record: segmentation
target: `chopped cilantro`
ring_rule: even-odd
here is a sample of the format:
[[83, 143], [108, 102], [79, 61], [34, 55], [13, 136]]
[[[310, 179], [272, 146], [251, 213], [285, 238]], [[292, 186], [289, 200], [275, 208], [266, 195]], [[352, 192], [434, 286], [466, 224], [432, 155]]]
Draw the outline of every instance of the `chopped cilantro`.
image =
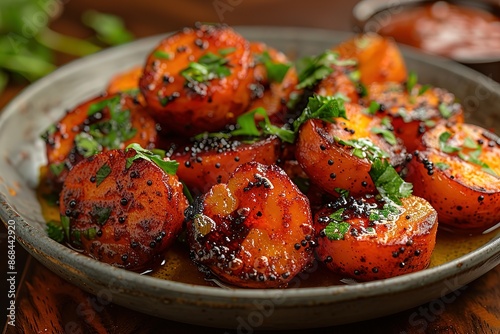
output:
[[392, 221], [396, 220], [399, 216], [400, 212], [397, 206], [396, 207], [393, 203], [389, 201], [389, 203], [385, 203], [382, 209], [373, 209], [370, 211], [369, 220], [372, 221], [378, 221], [385, 220]]
[[333, 213], [329, 216], [330, 220], [329, 224], [325, 227], [324, 232], [326, 236], [329, 240], [342, 240], [350, 227], [349, 223], [343, 221], [342, 215], [345, 209], [341, 208]]
[[168, 60], [171, 59], [171, 55], [168, 53], [164, 51], [159, 50], [155, 50], [157, 51], [154, 51], [153, 55], [155, 58]]
[[106, 99], [93, 103], [88, 107], [87, 112], [87, 116], [91, 116], [103, 110], [107, 107], [111, 109], [114, 109], [118, 107], [120, 103], [120, 97], [121, 96], [117, 95], [109, 99]]
[[96, 173], [96, 186], [98, 187], [106, 178], [111, 173], [111, 169], [109, 165], [106, 163], [103, 165], [102, 165]]
[[94, 155], [102, 151], [102, 147], [90, 134], [83, 132], [76, 134], [74, 141], [76, 150], [79, 154], [86, 158]]
[[95, 205], [94, 205], [91, 212], [90, 213], [91, 217], [96, 220], [99, 225], [104, 225], [109, 218], [111, 214], [112, 210], [111, 207], [102, 207]]
[[379, 103], [375, 101], [371, 101], [369, 106], [368, 109], [367, 108], [369, 114], [375, 115], [380, 109], [380, 105]]
[[411, 71], [410, 70], [406, 83], [406, 89], [408, 93], [408, 94], [412, 95], [413, 90], [418, 81], [418, 78], [415, 72]]
[[353, 60], [343, 60], [339, 59], [339, 54], [330, 50], [326, 50], [325, 52], [315, 57], [307, 57], [303, 58], [297, 63], [299, 84], [297, 86], [298, 89], [309, 87], [313, 87], [317, 82], [323, 79], [333, 72], [332, 65], [341, 66], [352, 66], [357, 64], [357, 62]]
[[393, 132], [387, 129], [376, 127], [375, 127], [371, 129], [371, 132], [375, 134], [380, 134], [388, 143], [392, 145], [396, 145], [397, 144], [397, 140]]
[[267, 74], [268, 78], [271, 82], [275, 82], [280, 83], [282, 82], [291, 65], [283, 63], [273, 62], [268, 52], [264, 51], [258, 58], [258, 62], [259, 61], [264, 64]]
[[349, 195], [349, 190], [340, 188], [338, 187], [337, 186], [334, 190], [342, 197], [347, 198]]
[[443, 162], [437, 162], [433, 164], [435, 165], [434, 166], [441, 170], [443, 170], [443, 171], [448, 169], [452, 167], [450, 165]]
[[62, 215], [60, 216], [61, 224], [62, 228], [67, 239], [69, 240], [70, 221], [70, 218], [67, 216]]
[[91, 240], [95, 238], [97, 233], [97, 231], [95, 227], [91, 227], [83, 231], [83, 235], [87, 240]]
[[49, 221], [47, 224], [47, 233], [49, 237], [59, 243], [61, 243], [64, 239], [64, 232], [63, 228], [60, 224], [59, 222], [53, 221]]
[[222, 49], [218, 50], [218, 52], [221, 56], [225, 56], [230, 54], [236, 51], [236, 48], [234, 47], [229, 47]]
[[126, 151], [132, 149], [137, 153], [133, 157], [127, 158], [126, 167], [128, 169], [136, 159], [143, 159], [154, 163], [158, 166], [165, 172], [171, 175], [175, 175], [179, 165], [177, 161], [173, 160], [167, 161], [163, 160], [161, 156], [157, 155], [150, 151], [143, 148], [137, 143], [133, 143], [127, 146]]
[[199, 58], [197, 62], [191, 62], [188, 67], [182, 70], [181, 74], [188, 82], [192, 82], [205, 83], [214, 79], [219, 78], [223, 78], [231, 74], [230, 68], [228, 66], [228, 60], [218, 55], [208, 52], [208, 53]]
[[382, 196], [388, 198], [397, 204], [401, 205], [400, 199], [411, 195], [413, 186], [412, 184], [404, 181], [393, 167], [385, 160], [377, 158], [373, 162], [369, 173], [377, 189]]
[[51, 124], [41, 135], [41, 138], [45, 141], [47, 141], [50, 136], [54, 134], [57, 130], [57, 128], [55, 124]]
[[461, 150], [461, 148], [459, 147], [452, 146], [447, 144], [448, 140], [450, 139], [452, 135], [450, 132], [446, 131], [442, 133], [441, 133], [439, 137], [439, 141], [440, 149], [442, 152], [449, 153], [453, 153], [457, 152]]
[[453, 113], [449, 106], [444, 103], [440, 103], [438, 107], [440, 113], [443, 118], [447, 119], [452, 116]]
[[424, 94], [427, 90], [431, 88], [431, 86], [426, 84], [427, 85], [423, 85], [419, 88], [418, 95], [420, 96]]
[[65, 162], [62, 162], [58, 163], [53, 163], [49, 165], [49, 168], [52, 174], [57, 177], [58, 176], [62, 173], [66, 166]]
[[294, 121], [293, 126], [295, 133], [297, 133], [301, 125], [310, 119], [318, 119], [326, 121], [331, 122], [336, 118], [341, 117], [347, 120], [346, 112], [343, 99], [329, 96], [314, 95], [308, 99], [308, 103], [306, 107], [300, 116]]
[[471, 138], [470, 137], [466, 137], [464, 140], [463, 147], [475, 150], [479, 149], [480, 151], [481, 147], [476, 141], [475, 141]]
[[338, 144], [351, 147], [353, 148], [352, 155], [362, 159], [362, 158], [366, 158], [372, 161], [379, 158], [384, 158], [388, 157], [388, 154], [377, 146], [373, 144], [371, 140], [367, 138], [354, 139], [348, 140], [343, 140], [338, 137], [334, 137], [334, 139]]

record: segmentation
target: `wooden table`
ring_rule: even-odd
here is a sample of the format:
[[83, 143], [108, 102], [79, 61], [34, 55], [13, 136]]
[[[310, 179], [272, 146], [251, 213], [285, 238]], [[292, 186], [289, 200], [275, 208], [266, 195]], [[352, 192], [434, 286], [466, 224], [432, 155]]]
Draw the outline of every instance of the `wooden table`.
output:
[[[196, 21], [211, 22], [222, 22], [232, 25], [271, 25], [316, 27], [350, 31], [351, 27], [350, 14], [355, 1], [336, 1], [318, 0], [298, 1], [274, 0], [270, 1], [258, 0], [185, 0], [181, 1], [127, 0], [118, 1], [80, 0], [60, 0], [66, 4], [63, 14], [51, 25], [56, 30], [80, 37], [87, 37], [90, 32], [80, 24], [81, 13], [88, 8], [120, 15], [137, 38], [179, 29]], [[4, 333], [162, 333], [225, 333], [223, 329], [209, 329], [164, 320], [149, 316], [112, 304], [104, 306], [96, 304], [93, 296], [66, 282], [45, 268], [25, 252], [18, 243], [16, 253], [18, 277], [16, 327], [6, 326]], [[432, 309], [432, 302], [394, 315], [369, 321], [307, 332], [351, 333], [500, 333], [500, 265], [492, 270], [456, 293], [446, 296], [446, 300], [454, 300], [437, 311]], [[10, 85], [0, 98], [0, 108], [22, 89], [23, 85]], [[0, 223], [0, 245], [2, 254], [6, 254], [6, 229]], [[60, 65], [72, 59], [61, 55], [58, 59]], [[3, 272], [8, 272], [3, 258], [0, 264]], [[8, 290], [3, 280], [0, 284], [2, 293]], [[0, 298], [2, 302], [1, 309], [6, 310], [5, 298]], [[231, 333], [236, 331], [226, 330]]]

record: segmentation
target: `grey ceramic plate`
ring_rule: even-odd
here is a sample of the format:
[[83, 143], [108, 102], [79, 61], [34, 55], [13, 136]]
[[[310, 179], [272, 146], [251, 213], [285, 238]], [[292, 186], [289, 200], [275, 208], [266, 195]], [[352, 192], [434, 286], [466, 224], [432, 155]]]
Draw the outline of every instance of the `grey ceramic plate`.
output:
[[[265, 328], [302, 328], [324, 326], [353, 322], [391, 314], [432, 300], [475, 279], [500, 263], [500, 233], [488, 243], [457, 259], [439, 266], [416, 273], [385, 280], [354, 285], [276, 290], [223, 289], [214, 287], [198, 286], [158, 279], [115, 268], [83, 256], [47, 238], [44, 228], [45, 224], [33, 189], [38, 181], [39, 166], [45, 162], [44, 146], [38, 135], [51, 123], [60, 117], [66, 109], [101, 91], [113, 75], [143, 62], [145, 56], [161, 37], [152, 37], [96, 54], [74, 62], [31, 85], [8, 105], [0, 116], [0, 215], [3, 221], [15, 221], [17, 239], [34, 257], [60, 276], [90, 292], [124, 306], [153, 315], [188, 323], [211, 326], [235, 328], [243, 326]], [[458, 96], [463, 102], [472, 122], [500, 130], [500, 86], [478, 73], [456, 64], [408, 51], [405, 55], [409, 68], [417, 72], [421, 82], [447, 88]], [[266, 28], [239, 28], [240, 32], [249, 39], [263, 41], [289, 54], [298, 56], [315, 54], [347, 38], [346, 34], [329, 31], [294, 28]]]

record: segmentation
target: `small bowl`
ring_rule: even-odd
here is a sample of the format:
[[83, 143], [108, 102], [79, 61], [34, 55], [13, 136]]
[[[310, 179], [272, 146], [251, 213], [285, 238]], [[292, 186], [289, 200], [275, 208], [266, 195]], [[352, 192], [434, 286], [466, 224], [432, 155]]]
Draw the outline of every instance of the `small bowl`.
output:
[[[449, 4], [457, 6], [462, 9], [478, 11], [477, 10], [486, 12], [497, 17], [499, 23], [495, 23], [495, 31], [500, 31], [500, 3], [496, 0], [482, 0], [478, 1], [466, 0], [450, 0], [446, 1], [426, 0], [362, 0], [353, 8], [354, 28], [355, 32], [375, 32], [387, 36], [393, 37], [397, 42], [419, 48], [423, 51], [437, 55], [447, 57], [470, 67], [497, 81], [500, 81], [500, 37], [493, 36], [491, 41], [496, 41], [497, 45], [495, 47], [497, 51], [492, 54], [471, 56], [465, 56], [457, 53], [453, 55], [450, 50], [445, 50], [440, 47], [446, 44], [434, 43], [435, 46], [439, 45], [440, 50], [436, 49], [432, 50], [430, 43], [423, 43], [418, 44], [418, 40], [412, 37], [411, 32], [407, 28], [415, 28], [414, 24], [418, 20], [406, 20], [404, 28], [400, 25], [400, 29], [389, 32], [387, 28], [396, 24], [396, 17], [404, 14], [413, 9], [423, 9], [429, 5], [436, 6]], [[466, 37], [462, 35], [461, 40]], [[450, 18], [445, 18], [449, 22]], [[425, 42], [425, 36], [422, 40]]]

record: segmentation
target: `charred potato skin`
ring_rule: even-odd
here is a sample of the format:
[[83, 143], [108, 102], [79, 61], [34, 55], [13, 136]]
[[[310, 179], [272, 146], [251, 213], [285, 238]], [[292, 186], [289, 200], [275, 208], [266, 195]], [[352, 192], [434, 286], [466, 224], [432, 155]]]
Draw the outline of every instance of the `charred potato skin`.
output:
[[[423, 86], [417, 84], [413, 87], [410, 95], [405, 84], [390, 82], [373, 83], [367, 87], [367, 96], [360, 103], [366, 106], [370, 106], [371, 102], [375, 102], [380, 106], [376, 114], [377, 117], [390, 117], [395, 133], [403, 142], [409, 152], [416, 150], [420, 144], [423, 134], [439, 122], [460, 123], [464, 122], [463, 108], [460, 104], [455, 102], [455, 96], [451, 93], [441, 88], [433, 87], [429, 87], [422, 92]], [[448, 114], [444, 115], [439, 109], [444, 108]]]
[[[182, 181], [187, 185], [189, 189], [195, 193], [200, 194], [207, 192], [213, 186], [220, 183], [226, 183], [233, 172], [242, 164], [253, 161], [268, 165], [274, 164], [279, 160], [281, 153], [281, 141], [273, 136], [253, 143], [242, 143], [231, 139], [225, 140], [214, 138], [205, 139], [188, 146], [185, 146], [170, 156], [179, 163], [177, 174]], [[207, 151], [206, 148], [212, 148]]]
[[[198, 264], [208, 268], [220, 279], [236, 286], [252, 288], [272, 288], [285, 287], [292, 278], [312, 263], [315, 244], [311, 213], [308, 200], [296, 187], [282, 170], [275, 165], [267, 166], [252, 162], [240, 166], [226, 184], [218, 184], [200, 199], [199, 204], [191, 207], [187, 219], [187, 232], [192, 258]], [[203, 225], [203, 221], [211, 223]]]
[[[247, 109], [252, 97], [250, 86], [254, 81], [250, 71], [254, 64], [250, 51], [249, 42], [225, 25], [200, 25], [194, 28], [187, 28], [163, 40], [152, 53], [148, 56], [144, 70], [139, 82], [139, 86], [149, 106], [148, 110], [164, 129], [183, 135], [193, 135], [207, 131], [212, 132], [220, 130], [227, 124], [232, 122]], [[227, 67], [231, 71], [230, 75], [220, 78], [216, 78], [204, 83], [189, 83], [182, 73], [192, 62], [196, 62], [203, 56], [210, 52], [216, 55], [223, 49], [235, 49], [224, 57], [227, 61]], [[169, 56], [163, 57], [157, 57], [158, 52]]]
[[[135, 142], [146, 148], [153, 148], [157, 142], [157, 130], [156, 123], [147, 113], [142, 105], [132, 95], [118, 93], [93, 98], [79, 105], [75, 108], [67, 112], [65, 116], [56, 123], [54, 132], [46, 135], [45, 140], [48, 165], [64, 163], [65, 167], [60, 174], [56, 175], [49, 173], [49, 178], [59, 185], [63, 183], [70, 169], [85, 158], [76, 150], [75, 139], [78, 134], [86, 132], [89, 125], [110, 119], [109, 107], [104, 109], [96, 115], [88, 116], [89, 108], [94, 104], [116, 97], [120, 97], [120, 107], [122, 111], [130, 110], [130, 120], [132, 128], [136, 129], [135, 135], [122, 143], [119, 148], [124, 149], [127, 145]], [[109, 148], [103, 147], [104, 152]]]
[[[435, 243], [438, 224], [436, 211], [424, 199], [414, 196], [402, 199], [404, 211], [395, 222], [371, 224], [367, 215], [359, 212], [361, 206], [359, 200], [341, 198], [342, 205], [326, 206], [319, 210], [315, 215], [315, 229], [318, 235], [318, 245], [316, 252], [318, 260], [326, 265], [328, 269], [345, 277], [353, 278], [358, 281], [368, 281], [388, 278], [425, 269], [430, 263], [431, 256]], [[346, 208], [347, 221], [350, 226], [342, 240], [330, 240], [324, 235], [324, 230], [328, 223], [328, 217], [341, 207]], [[372, 227], [378, 235], [374, 236], [366, 233], [366, 227]], [[351, 205], [355, 202], [357, 203], [356, 208]], [[356, 214], [352, 210], [357, 210]]]
[[[439, 135], [445, 131], [449, 131], [456, 138], [458, 131], [458, 147], [465, 136], [474, 139], [481, 147], [482, 153], [481, 157], [498, 175], [500, 171], [500, 162], [498, 158], [500, 151], [500, 140], [496, 136], [477, 126], [464, 123], [452, 126], [440, 125], [426, 133], [423, 137], [420, 149], [409, 164], [406, 179], [414, 185], [414, 194], [428, 200], [438, 212], [440, 223], [457, 230], [476, 231], [482, 232], [500, 221], [500, 178], [486, 172], [479, 166], [465, 161], [455, 154], [446, 154], [439, 149]], [[437, 163], [443, 163], [450, 167], [443, 169], [438, 167]]]
[[[135, 160], [127, 170], [126, 159], [135, 155], [135, 150], [113, 150], [95, 155], [82, 161], [69, 172], [60, 195], [60, 216], [69, 218], [69, 244], [90, 257], [117, 267], [138, 271], [145, 270], [156, 264], [181, 230], [184, 219], [184, 212], [188, 204], [183, 192], [182, 185], [175, 175], [168, 175], [153, 163], [142, 159]], [[108, 165], [111, 172], [99, 185], [96, 174], [104, 165]]]
[[352, 148], [341, 144], [335, 141], [334, 136], [344, 140], [355, 138], [368, 138], [389, 155], [389, 160], [392, 165], [397, 167], [402, 165], [405, 161], [405, 151], [403, 146], [399, 143], [393, 146], [386, 142], [381, 136], [371, 133], [370, 128], [381, 127], [379, 119], [362, 113], [360, 105], [346, 105], [348, 120], [337, 118], [334, 123], [317, 120], [309, 120], [300, 127], [295, 154], [298, 162], [313, 182], [326, 192], [334, 196], [339, 196], [335, 188], [348, 189], [353, 196], [359, 196], [366, 193], [376, 193], [376, 188], [369, 174], [372, 162], [367, 158], [358, 158], [352, 154]]

